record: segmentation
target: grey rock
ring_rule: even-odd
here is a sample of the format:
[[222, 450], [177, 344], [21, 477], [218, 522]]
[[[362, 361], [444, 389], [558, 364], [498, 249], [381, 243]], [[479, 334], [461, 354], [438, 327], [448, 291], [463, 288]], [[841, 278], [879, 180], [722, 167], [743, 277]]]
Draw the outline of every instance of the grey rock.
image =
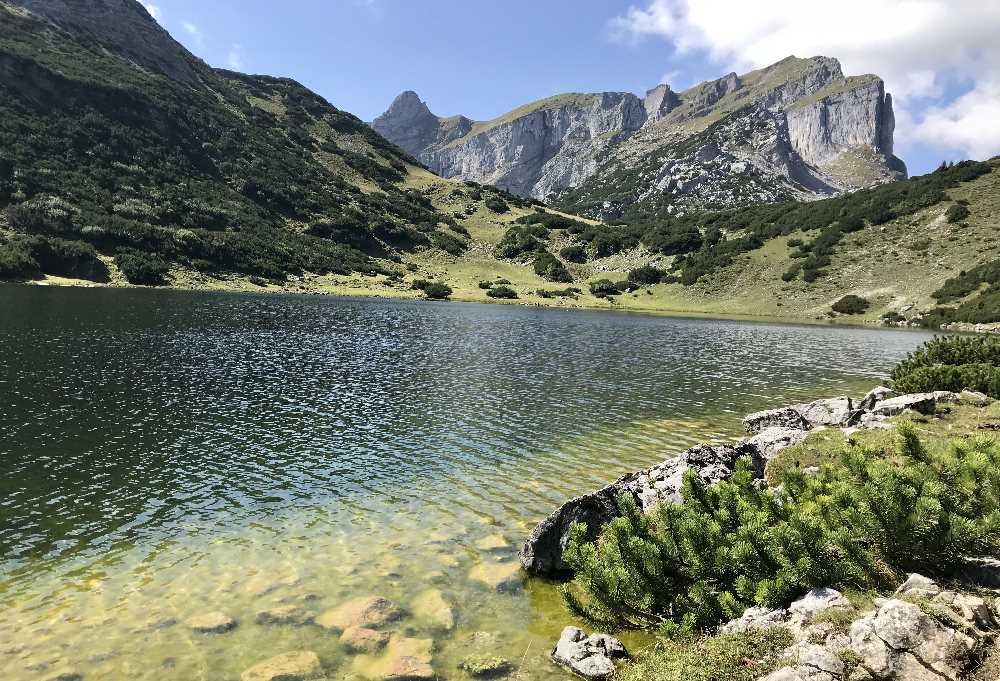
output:
[[605, 634], [596, 633], [588, 636], [580, 628], [565, 627], [551, 655], [553, 661], [568, 668], [587, 679], [606, 679], [612, 676], [615, 671], [613, 660], [627, 658], [628, 654], [625, 648], [618, 639]]
[[788, 609], [792, 616], [808, 620], [814, 618], [819, 614], [832, 608], [847, 608], [851, 606], [850, 601], [838, 591], [828, 587], [818, 587], [810, 590], [806, 595], [792, 603]]
[[922, 575], [915, 573], [911, 573], [903, 584], [898, 587], [896, 593], [913, 597], [917, 597], [930, 598], [939, 594], [942, 591], [935, 581]]
[[933, 393], [913, 393], [878, 401], [871, 412], [878, 416], [896, 416], [908, 410], [923, 414], [931, 415], [935, 413], [936, 405], [936, 400]]
[[961, 402], [960, 394], [949, 391], [935, 391], [931, 393], [936, 401], [937, 403], [954, 404]]
[[198, 633], [225, 633], [235, 628], [238, 624], [234, 619], [222, 612], [212, 612], [194, 616], [188, 619], [186, 623], [189, 628]]
[[835, 426], [846, 425], [854, 412], [852, 401], [849, 397], [834, 398], [817, 400], [807, 404], [797, 405], [795, 408], [811, 428], [822, 426]]
[[743, 427], [748, 434], [756, 434], [768, 428], [780, 428], [802, 430], [810, 430], [810, 424], [795, 407], [785, 407], [761, 411], [750, 414], [743, 419]]
[[260, 611], [256, 614], [255, 621], [257, 624], [266, 625], [305, 626], [314, 622], [315, 618], [314, 614], [300, 607], [292, 605], [284, 605]]
[[856, 406], [858, 410], [864, 412], [871, 411], [878, 402], [889, 399], [896, 396], [896, 392], [885, 386], [877, 386], [867, 393]]
[[743, 615], [722, 625], [719, 632], [725, 634], [741, 633], [757, 629], [766, 629], [785, 625], [791, 616], [787, 609], [769, 609], [758, 607], [753, 607], [744, 611]]
[[758, 449], [765, 460], [769, 460], [773, 458], [785, 448], [798, 444], [805, 440], [809, 434], [807, 430], [779, 427], [767, 427], [748, 441]]
[[763, 477], [764, 459], [756, 446], [746, 442], [735, 445], [697, 445], [678, 456], [653, 467], [624, 476], [613, 483], [595, 492], [575, 498], [564, 504], [536, 526], [520, 551], [521, 565], [530, 573], [553, 575], [570, 569], [561, 556], [568, 542], [571, 525], [577, 521], [588, 527], [585, 537], [589, 542], [595, 539], [604, 524], [619, 515], [617, 500], [623, 494], [631, 496], [645, 511], [651, 508], [659, 501], [680, 502], [684, 473], [692, 469], [706, 485], [728, 478], [732, 473], [739, 457], [750, 456], [753, 466], [754, 474], [758, 479]]

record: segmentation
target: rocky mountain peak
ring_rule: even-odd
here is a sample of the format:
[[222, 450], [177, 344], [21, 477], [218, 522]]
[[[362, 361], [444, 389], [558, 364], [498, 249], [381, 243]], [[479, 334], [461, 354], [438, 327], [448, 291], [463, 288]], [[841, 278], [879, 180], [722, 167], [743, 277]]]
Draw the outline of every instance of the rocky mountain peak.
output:
[[400, 121], [411, 119], [419, 119], [433, 115], [424, 101], [420, 99], [419, 95], [415, 92], [411, 90], [407, 90], [398, 95], [393, 101], [388, 109], [383, 116], [389, 116]]
[[3, 0], [2, 5], [26, 10], [71, 33], [87, 34], [110, 51], [121, 55], [143, 68], [162, 73], [175, 80], [190, 82], [197, 80], [193, 66], [198, 60], [175, 40], [157, 23], [138, 0]]
[[681, 104], [681, 100], [677, 93], [673, 92], [668, 84], [660, 84], [653, 88], [647, 91], [644, 100], [644, 106], [648, 120], [655, 120], [667, 114]]
[[409, 153], [416, 156], [424, 149], [438, 140], [442, 128], [441, 119], [434, 115], [423, 100], [413, 90], [407, 90], [398, 95], [384, 113], [372, 121], [371, 126], [382, 135]]

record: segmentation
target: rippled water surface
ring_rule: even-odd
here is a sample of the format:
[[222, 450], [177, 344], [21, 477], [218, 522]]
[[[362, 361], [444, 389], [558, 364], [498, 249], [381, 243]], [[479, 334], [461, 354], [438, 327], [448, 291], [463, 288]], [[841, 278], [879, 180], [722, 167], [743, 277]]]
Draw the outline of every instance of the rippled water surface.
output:
[[[702, 441], [735, 437], [743, 413], [806, 398], [863, 392], [926, 336], [918, 333], [681, 319], [459, 304], [147, 291], [0, 288], [0, 679], [46, 679], [70, 670], [89, 679], [232, 680], [257, 661], [292, 650], [315, 650], [330, 679], [377, 674], [379, 659], [353, 655], [320, 626], [257, 625], [254, 614], [277, 604], [294, 604], [318, 614], [360, 595], [394, 598], [410, 614], [390, 627], [396, 635], [434, 639], [434, 668], [440, 678], [469, 678], [457, 667], [475, 631], [496, 634], [492, 648], [512, 661], [522, 678], [564, 677], [545, 657], [560, 628], [570, 622], [551, 584], [531, 579], [521, 589], [499, 591], [478, 577], [505, 569], [532, 525], [563, 500]], [[194, 633], [185, 623], [189, 617], [220, 610], [239, 623], [221, 635]], [[453, 628], [422, 607], [428, 592], [441, 595], [456, 616]]]

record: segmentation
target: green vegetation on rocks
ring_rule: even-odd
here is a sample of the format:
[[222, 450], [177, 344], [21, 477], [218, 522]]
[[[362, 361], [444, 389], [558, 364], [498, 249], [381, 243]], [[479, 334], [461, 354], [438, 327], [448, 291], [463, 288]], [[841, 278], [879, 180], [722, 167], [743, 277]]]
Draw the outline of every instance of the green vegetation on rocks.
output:
[[927, 451], [910, 425], [898, 423], [895, 450], [887, 457], [881, 451], [848, 445], [840, 453], [838, 465], [825, 467], [813, 476], [791, 469], [783, 474], [780, 488], [761, 488], [754, 482], [748, 460], [742, 459], [731, 479], [707, 486], [690, 471], [684, 479], [683, 504], [658, 503], [651, 513], [642, 513], [628, 495], [618, 501], [623, 515], [606, 524], [596, 542], [583, 542], [585, 527], [576, 524], [565, 556], [576, 576], [562, 591], [567, 604], [580, 615], [607, 626], [657, 628], [666, 633], [693, 632], [739, 616], [750, 606], [779, 607], [813, 587], [835, 585], [869, 588], [897, 582], [901, 573], [946, 574], [965, 555], [996, 555], [1000, 543], [1000, 443], [989, 437], [955, 441], [946, 451]]

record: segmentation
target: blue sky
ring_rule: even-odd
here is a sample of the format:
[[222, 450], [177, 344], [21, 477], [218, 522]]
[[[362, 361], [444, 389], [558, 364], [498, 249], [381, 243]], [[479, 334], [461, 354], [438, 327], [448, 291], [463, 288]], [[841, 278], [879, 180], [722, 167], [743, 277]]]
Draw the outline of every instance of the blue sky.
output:
[[641, 93], [665, 79], [677, 90], [732, 70], [743, 71], [787, 56], [823, 54], [840, 58], [848, 74], [874, 72], [884, 77], [897, 102], [897, 152], [915, 173], [926, 172], [943, 160], [1000, 154], [1000, 52], [994, 37], [1000, 30], [1000, 0], [844, 0], [835, 14], [828, 4], [775, 0], [738, 4], [723, 0], [646, 0], [639, 2], [571, 0], [511, 0], [501, 3], [435, 0], [298, 0], [280, 4], [267, 0], [149, 0], [143, 2], [171, 34], [210, 65], [297, 79], [338, 106], [368, 121], [382, 112], [401, 90], [415, 89], [437, 115], [461, 114], [486, 120], [527, 102], [561, 92], [615, 90]]

